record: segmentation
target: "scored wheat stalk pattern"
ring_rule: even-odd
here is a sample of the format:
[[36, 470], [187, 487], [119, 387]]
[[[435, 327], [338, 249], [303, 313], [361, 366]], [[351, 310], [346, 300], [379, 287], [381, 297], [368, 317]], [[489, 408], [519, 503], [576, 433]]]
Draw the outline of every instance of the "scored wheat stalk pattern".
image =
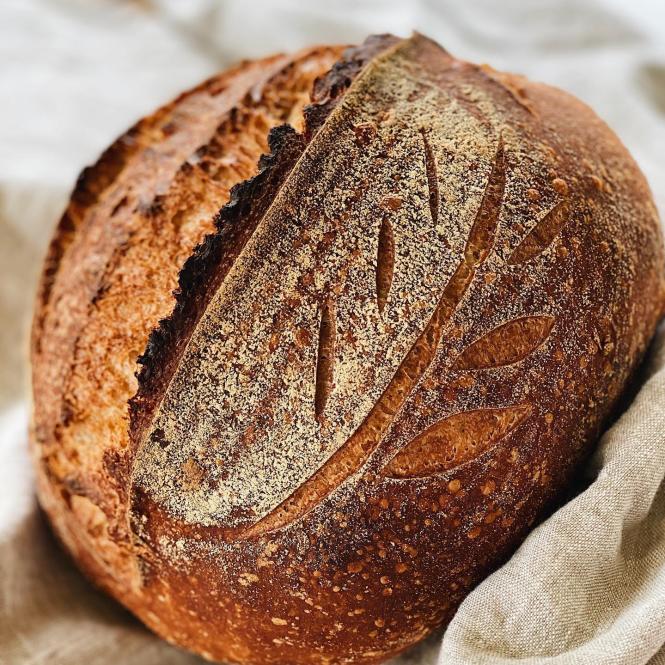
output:
[[[284, 528], [308, 513], [365, 464], [382, 443], [393, 421], [434, 360], [445, 326], [459, 306], [479, 270], [493, 249], [506, 187], [507, 161], [503, 137], [499, 138], [489, 177], [460, 261], [439, 299], [429, 321], [408, 352], [385, 389], [363, 422], [338, 450], [303, 484], [268, 514], [236, 535], [235, 539], [247, 539]], [[400, 450], [382, 469], [382, 476], [399, 479], [416, 478], [449, 471], [487, 451], [532, 415], [530, 404], [516, 404], [505, 408], [488, 408], [456, 413], [436, 423], [419, 434]], [[453, 368], [462, 371], [478, 370], [512, 364], [526, 357], [547, 339], [555, 322], [552, 316], [525, 316], [504, 323], [468, 346], [454, 361]], [[333, 383], [336, 329], [334, 301], [327, 299], [321, 309], [315, 395], [315, 417], [322, 418]], [[519, 264], [537, 256], [551, 244], [567, 220], [571, 208], [565, 198], [545, 214], [509, 257], [508, 265]], [[384, 215], [379, 232], [376, 268], [376, 294], [378, 310], [382, 314], [389, 297], [394, 267], [395, 239], [391, 221]], [[436, 160], [425, 132], [421, 131], [426, 179], [429, 193], [429, 208], [433, 223], [437, 223], [439, 208], [438, 174]], [[502, 344], [502, 340], [510, 340], [510, 344]]]

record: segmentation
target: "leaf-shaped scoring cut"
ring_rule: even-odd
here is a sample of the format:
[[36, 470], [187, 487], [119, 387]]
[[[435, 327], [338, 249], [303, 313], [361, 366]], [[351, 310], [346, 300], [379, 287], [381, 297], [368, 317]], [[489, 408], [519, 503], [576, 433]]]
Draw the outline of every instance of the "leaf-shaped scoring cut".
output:
[[453, 369], [466, 370], [473, 370], [504, 366], [520, 361], [540, 346], [549, 336], [555, 320], [553, 316], [531, 316], [514, 319], [495, 328], [479, 339], [474, 342], [462, 352], [453, 365]]
[[515, 429], [532, 414], [532, 406], [526, 403], [505, 408], [495, 409], [481, 409], [457, 413], [434, 424], [411, 441], [385, 466], [382, 472], [384, 476], [400, 479], [419, 478], [450, 471], [476, 458], [493, 447]]
[[394, 236], [392, 226], [388, 218], [384, 217], [381, 225], [378, 242], [376, 277], [377, 302], [379, 313], [382, 314], [386, 305], [393, 279], [394, 265]]
[[555, 205], [536, 225], [532, 230], [522, 241], [514, 251], [508, 260], [508, 264], [512, 265], [524, 262], [540, 254], [550, 245], [561, 230], [569, 217], [570, 207], [568, 201], [564, 200]]
[[318, 419], [322, 416], [333, 385], [334, 359], [336, 334], [336, 322], [334, 305], [331, 300], [327, 300], [322, 307], [321, 314], [316, 373], [315, 394], [315, 414]]

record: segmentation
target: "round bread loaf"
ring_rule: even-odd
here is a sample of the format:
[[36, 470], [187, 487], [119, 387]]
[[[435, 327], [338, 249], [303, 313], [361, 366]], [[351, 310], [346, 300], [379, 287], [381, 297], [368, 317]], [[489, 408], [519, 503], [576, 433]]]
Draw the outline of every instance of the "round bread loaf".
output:
[[656, 210], [644, 178], [619, 140], [587, 107], [560, 90], [457, 60], [423, 35], [410, 38], [374, 37], [353, 50], [327, 46], [242, 64], [196, 88], [137, 124], [81, 176], [48, 254], [35, 316], [32, 343], [34, 409], [32, 440], [40, 500], [62, 542], [87, 575], [165, 639], [214, 660], [248, 664], [377, 663], [403, 650], [448, 621], [465, 595], [512, 552], [564, 488], [596, 440], [643, 355], [665, 305], [664, 253]]

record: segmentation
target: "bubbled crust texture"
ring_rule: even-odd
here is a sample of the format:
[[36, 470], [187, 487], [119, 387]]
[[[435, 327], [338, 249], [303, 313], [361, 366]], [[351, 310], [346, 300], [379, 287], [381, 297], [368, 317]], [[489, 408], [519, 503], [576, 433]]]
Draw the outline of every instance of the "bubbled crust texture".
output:
[[[655, 208], [643, 177], [617, 138], [589, 109], [563, 92], [456, 60], [425, 37], [378, 39], [350, 55], [317, 85], [304, 134], [281, 129], [258, 177], [239, 190], [181, 273], [177, 310], [151, 337], [129, 419], [125, 407], [137, 384], [113, 380], [104, 397], [108, 417], [92, 414], [68, 396], [55, 372], [73, 372], [81, 386], [101, 386], [96, 372], [108, 371], [107, 346], [56, 359], [67, 324], [103, 340], [88, 318], [68, 324], [68, 298], [89, 312], [109, 290], [86, 291], [76, 274], [100, 252], [117, 253], [128, 246], [171, 268], [169, 282], [154, 283], [150, 302], [136, 334], [119, 340], [115, 358], [136, 359], [152, 325], [169, 312], [177, 267], [211, 224], [188, 244], [161, 246], [154, 226], [131, 237], [115, 231], [109, 192], [90, 204], [100, 236], [67, 222], [48, 266], [35, 335], [35, 453], [40, 459], [41, 497], [60, 535], [87, 571], [162, 636], [215, 660], [281, 664], [378, 662], [404, 649], [447, 621], [467, 592], [513, 550], [590, 449], [648, 344], [665, 302], [662, 243]], [[146, 275], [130, 272], [114, 282], [119, 306], [135, 313], [131, 298], [146, 285]], [[196, 216], [211, 188], [186, 181], [176, 187]], [[273, 59], [226, 76], [249, 76], [285, 66]], [[122, 314], [110, 306], [100, 323], [115, 325]], [[160, 187], [179, 182], [174, 165]], [[68, 439], [76, 422], [86, 437]], [[223, 203], [228, 187], [209, 206]], [[137, 180], [129, 170], [125, 189]]]

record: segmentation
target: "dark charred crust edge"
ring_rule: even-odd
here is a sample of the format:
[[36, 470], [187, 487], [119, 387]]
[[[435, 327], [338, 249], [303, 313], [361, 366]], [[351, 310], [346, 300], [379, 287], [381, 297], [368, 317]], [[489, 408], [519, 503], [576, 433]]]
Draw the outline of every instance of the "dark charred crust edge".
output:
[[215, 222], [216, 231], [205, 238], [186, 261], [179, 275], [179, 285], [174, 294], [176, 303], [172, 314], [159, 322], [158, 326], [150, 335], [146, 349], [138, 361], [142, 367], [138, 373], [139, 389], [129, 403], [131, 423], [130, 434], [134, 441], [146, 425], [161, 397], [198, 320], [272, 201], [272, 193], [277, 191], [304, 149], [304, 139], [286, 124], [271, 130], [268, 140], [271, 152], [261, 158], [257, 175], [232, 187], [230, 200], [217, 215]]
[[232, 187], [230, 201], [218, 213], [215, 220], [216, 231], [206, 237], [184, 264], [179, 276], [179, 287], [174, 291], [175, 305], [172, 314], [161, 320], [150, 336], [145, 350], [138, 360], [141, 368], [137, 374], [138, 391], [129, 402], [130, 426], [130, 439], [135, 450], [161, 399], [197, 323], [236, 259], [274, 199], [310, 140], [321, 127], [360, 71], [377, 55], [400, 40], [390, 35], [370, 36], [363, 45], [346, 50], [341, 60], [325, 75], [315, 81], [311, 104], [304, 109], [305, 128], [303, 134], [298, 134], [289, 124], [271, 129], [268, 138], [270, 153], [260, 158], [257, 175]]

